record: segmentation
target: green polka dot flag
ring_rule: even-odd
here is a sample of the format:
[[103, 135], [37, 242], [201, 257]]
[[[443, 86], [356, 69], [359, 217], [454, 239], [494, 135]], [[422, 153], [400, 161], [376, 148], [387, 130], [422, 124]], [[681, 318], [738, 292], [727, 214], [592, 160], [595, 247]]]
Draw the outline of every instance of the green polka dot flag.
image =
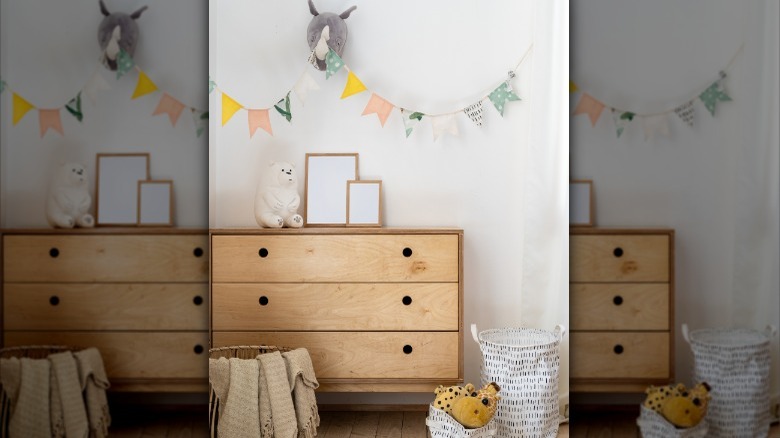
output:
[[520, 99], [512, 90], [506, 82], [498, 87], [492, 92], [488, 95], [490, 100], [501, 115], [503, 116], [504, 108], [506, 101], [519, 101]]
[[128, 53], [121, 48], [117, 57], [117, 79], [118, 79], [132, 69], [135, 65], [134, 61]]
[[720, 88], [720, 81], [716, 81], [709, 87], [703, 92], [699, 96], [702, 102], [709, 111], [713, 117], [714, 115], [715, 108], [718, 101], [729, 101], [733, 100]]
[[326, 79], [328, 79], [334, 74], [340, 70], [344, 65], [343, 61], [336, 52], [331, 49], [326, 56]]

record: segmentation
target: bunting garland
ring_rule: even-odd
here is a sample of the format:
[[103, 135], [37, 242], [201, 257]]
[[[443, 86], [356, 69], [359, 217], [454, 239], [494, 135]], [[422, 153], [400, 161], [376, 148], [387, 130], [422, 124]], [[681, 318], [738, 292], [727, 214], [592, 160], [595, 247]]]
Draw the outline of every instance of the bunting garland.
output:
[[[511, 81], [533, 46], [529, 47], [514, 70], [509, 71], [508, 76], [505, 80], [468, 106], [449, 113], [439, 114], [425, 114], [419, 111], [408, 110], [392, 103], [369, 89], [360, 79], [355, 72], [346, 65], [341, 57], [330, 49], [325, 57], [325, 80], [329, 79], [343, 69], [347, 71], [346, 81], [340, 99], [345, 99], [366, 91], [370, 91], [370, 97], [361, 115], [376, 114], [383, 128], [394, 109], [398, 109], [401, 115], [407, 139], [423, 118], [430, 119], [433, 129], [434, 142], [444, 134], [458, 137], [459, 131], [455, 116], [462, 113], [479, 127], [483, 127], [483, 101], [488, 98], [502, 117], [508, 102], [521, 100], [511, 86]], [[270, 118], [271, 108], [288, 121], [292, 123], [292, 110], [289, 96], [293, 91], [302, 105], [306, 102], [310, 91], [315, 91], [321, 88], [306, 69], [292, 87], [276, 104], [265, 108], [252, 108], [244, 106], [227, 94], [209, 77], [209, 92], [216, 90], [222, 92], [222, 127], [230, 120], [237, 111], [244, 109], [248, 110], [249, 136], [253, 137], [259, 127], [265, 130], [269, 135], [273, 135]]]
[[672, 105], [666, 110], [657, 113], [639, 114], [609, 106], [583, 91], [573, 82], [569, 81], [569, 93], [580, 93], [572, 115], [587, 114], [593, 127], [595, 126], [605, 108], [610, 108], [616, 134], [619, 139], [627, 127], [635, 120], [639, 120], [646, 141], [653, 141], [656, 135], [669, 136], [670, 131], [668, 114], [673, 113], [689, 128], [693, 128], [696, 112], [695, 102], [697, 98], [714, 118], [717, 105], [721, 102], [733, 101], [724, 88], [724, 81], [727, 76], [725, 72], [733, 63], [744, 46], [740, 46], [725, 68], [718, 75], [718, 79], [712, 82], [702, 91], [697, 93], [692, 97], [679, 104]]
[[[61, 107], [40, 109], [25, 99], [10, 87], [5, 80], [0, 79], [0, 94], [7, 88], [12, 90], [12, 125], [17, 125], [25, 116], [29, 112], [34, 109], [38, 111], [40, 136], [43, 137], [50, 129], [64, 136], [64, 132], [61, 116], [61, 109], [65, 110], [79, 122], [83, 122], [85, 115], [82, 104], [82, 93], [86, 95], [94, 106], [98, 93], [111, 88], [103, 76], [103, 65], [98, 65], [83, 88], [72, 98]], [[117, 59], [117, 79], [128, 74], [132, 70], [137, 70], [138, 78], [131, 99], [133, 100], [150, 94], [159, 91], [158, 87], [124, 50], [120, 50]], [[182, 113], [187, 106], [164, 91], [152, 115], [167, 114], [171, 125], [175, 126]], [[208, 126], [208, 111], [201, 110], [194, 107], [190, 107], [197, 137], [201, 136]], [[216, 86], [209, 78], [210, 91]]]

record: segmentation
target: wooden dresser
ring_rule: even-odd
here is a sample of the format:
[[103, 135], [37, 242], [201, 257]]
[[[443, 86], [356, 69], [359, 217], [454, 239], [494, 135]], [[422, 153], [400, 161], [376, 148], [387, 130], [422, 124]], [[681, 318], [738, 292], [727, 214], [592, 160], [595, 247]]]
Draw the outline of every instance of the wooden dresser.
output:
[[310, 353], [322, 391], [349, 392], [430, 392], [439, 384], [451, 385], [463, 381], [462, 322], [463, 266], [462, 261], [463, 231], [453, 229], [407, 229], [306, 228], [302, 229], [219, 229], [211, 231], [211, 346], [216, 347], [235, 345], [274, 345], [294, 348], [305, 347]]
[[97, 347], [101, 351], [112, 389], [118, 391], [203, 392], [207, 391], [207, 327], [208, 243], [205, 230], [121, 228], [98, 228], [67, 230], [4, 230], [2, 236], [3, 265], [2, 302], [2, 341], [4, 346], [33, 345], [67, 345], [77, 347]]
[[643, 392], [649, 384], [659, 385], [670, 383], [674, 378], [674, 230], [572, 228], [570, 238], [570, 362], [571, 390], [577, 392]]

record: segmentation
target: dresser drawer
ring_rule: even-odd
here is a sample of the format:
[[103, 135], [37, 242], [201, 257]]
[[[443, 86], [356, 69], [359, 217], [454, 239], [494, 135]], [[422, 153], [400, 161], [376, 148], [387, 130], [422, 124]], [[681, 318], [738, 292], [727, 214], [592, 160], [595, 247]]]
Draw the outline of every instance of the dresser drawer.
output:
[[[207, 332], [138, 333], [140, 332], [19, 332], [5, 331], [5, 346], [34, 345], [67, 345], [77, 347], [95, 347], [100, 350], [109, 379], [128, 379], [171, 378], [180, 379], [208, 377]], [[198, 345], [200, 354], [194, 352]]]
[[[436, 333], [414, 332], [310, 332], [213, 332], [214, 347], [237, 345], [275, 345], [293, 348], [304, 347], [309, 351], [318, 379], [383, 379], [406, 378], [437, 379], [458, 379], [458, 374], [460, 353], [458, 332], [440, 332]], [[404, 351], [405, 346], [411, 347], [411, 351], [408, 355]]]
[[140, 283], [136, 284], [122, 283], [5, 283], [4, 288], [4, 322], [6, 330], [208, 330], [207, 283]]
[[86, 235], [82, 236], [42, 235], [9, 235], [4, 237], [4, 273], [6, 282], [206, 282], [208, 278], [207, 238], [203, 235]]
[[238, 236], [220, 235], [212, 236], [212, 282], [455, 282], [459, 281], [459, 235], [335, 235], [246, 235]]
[[669, 330], [669, 312], [670, 292], [668, 283], [578, 283], [570, 285], [570, 307], [571, 311], [570, 320], [572, 330]]
[[214, 330], [328, 330], [332, 331], [351, 330], [359, 331], [378, 330], [458, 330], [458, 283], [375, 283], [311, 283], [307, 284], [263, 283], [215, 283], [212, 287], [213, 304], [212, 309]]
[[669, 346], [670, 341], [668, 333], [604, 332], [581, 333], [574, 332], [570, 333], [570, 368], [571, 378], [580, 379], [662, 379], [669, 378], [670, 372]]
[[570, 236], [570, 282], [666, 282], [670, 281], [669, 239], [668, 235], [574, 235]]

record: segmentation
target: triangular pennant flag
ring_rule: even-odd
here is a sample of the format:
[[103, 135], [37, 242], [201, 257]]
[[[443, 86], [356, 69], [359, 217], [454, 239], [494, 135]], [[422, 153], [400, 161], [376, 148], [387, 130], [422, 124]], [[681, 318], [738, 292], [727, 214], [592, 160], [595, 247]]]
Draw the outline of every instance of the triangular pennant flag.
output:
[[26, 114], [26, 113], [35, 108], [33, 105], [20, 96], [14, 92], [12, 99], [12, 125], [16, 125]]
[[612, 108], [611, 111], [615, 126], [618, 139], [622, 134], [625, 128], [628, 124], [634, 118], [635, 114], [631, 112], [626, 112], [622, 111]]
[[261, 128], [267, 132], [271, 135], [273, 135], [269, 114], [269, 109], [263, 109], [257, 110], [250, 109], [248, 112], [248, 117], [250, 137], [251, 139], [254, 134], [258, 128]]
[[595, 99], [587, 93], [583, 93], [583, 94], [575, 108], [574, 115], [583, 114], [588, 114], [592, 125], [595, 126], [605, 106], [604, 104]]
[[326, 65], [326, 79], [328, 79], [334, 74], [340, 70], [344, 65], [343, 61], [336, 52], [330, 49], [327, 54], [325, 59]]
[[72, 99], [65, 105], [65, 109], [72, 115], [81, 123], [83, 119], [83, 113], [81, 107], [81, 92], [79, 92], [76, 97]]
[[689, 127], [693, 127], [694, 124], [695, 108], [693, 104], [693, 100], [681, 105], [674, 109], [674, 111], [680, 119], [682, 119]]
[[151, 80], [142, 70], [139, 70], [139, 74], [138, 79], [132, 98], [133, 99], [140, 97], [153, 92], [158, 89], [156, 85]]
[[0, 79], [0, 95], [5, 90], [6, 86], [6, 82], [4, 80]]
[[101, 74], [101, 69], [96, 69], [84, 89], [85, 94], [88, 96], [92, 104], [95, 105], [96, 98], [97, 92], [102, 91], [109, 90], [110, 88], [108, 84]]
[[196, 129], [196, 134], [198, 138], [204, 133], [207, 128], [208, 124], [208, 119], [209, 111], [201, 111], [195, 108], [191, 108], [191, 113]]
[[377, 95], [372, 93], [371, 97], [362, 114], [363, 115], [367, 115], [375, 113], [378, 117], [382, 128], [386, 122], [389, 115], [394, 107], [394, 105]]
[[458, 136], [459, 133], [455, 117], [455, 114], [446, 114], [444, 115], [432, 116], [431, 119], [432, 124], [434, 141], [435, 141], [444, 133], [448, 133], [454, 136]]
[[216, 84], [209, 76], [209, 94], [213, 91], [216, 86]]
[[354, 73], [350, 71], [348, 75], [347, 82], [340, 99], [344, 99], [358, 93], [362, 92], [366, 90], [365, 86]]
[[239, 109], [244, 107], [223, 92], [222, 95], [222, 126], [224, 126], [227, 122]]
[[[290, 92], [288, 92], [285, 97], [278, 102], [274, 107], [288, 122], [291, 122], [292, 115], [291, 113], [290, 96]], [[280, 107], [280, 105], [284, 105], [284, 108]]]
[[489, 98], [496, 108], [502, 117], [503, 115], [504, 108], [507, 101], [517, 101], [521, 99], [513, 92], [507, 81], [498, 86], [495, 90], [489, 94]]
[[304, 72], [296, 83], [293, 89], [296, 95], [301, 102], [302, 105], [305, 104], [309, 91], [315, 91], [321, 89], [317, 83], [311, 76], [308, 71], [304, 71]]
[[403, 120], [406, 136], [407, 139], [411, 134], [413, 130], [422, 119], [424, 114], [420, 112], [411, 112], [402, 108], [401, 107], [400, 112]]
[[120, 48], [119, 52], [117, 56], [117, 79], [121, 78], [125, 74], [132, 69], [136, 65], [133, 59], [125, 50]]
[[58, 132], [62, 135], [64, 135], [60, 115], [60, 109], [39, 109], [39, 119], [40, 133], [41, 139], [45, 134], [49, 128], [53, 129]]
[[483, 127], [483, 101], [481, 100], [469, 106], [464, 109], [464, 113], [479, 127]]
[[578, 87], [577, 86], [573, 81], [569, 81], [569, 93], [574, 93], [578, 91]]
[[185, 106], [167, 93], [164, 93], [152, 115], [167, 114], [172, 125], [175, 126]]
[[662, 135], [667, 136], [669, 135], [668, 119], [665, 113], [652, 115], [642, 117], [642, 123], [644, 130], [645, 140], [654, 140], [655, 134], [657, 132]]
[[725, 92], [721, 87], [720, 79], [708, 87], [705, 91], [701, 93], [699, 97], [711, 114], [714, 117], [715, 108], [718, 101], [730, 101], [732, 100]]

